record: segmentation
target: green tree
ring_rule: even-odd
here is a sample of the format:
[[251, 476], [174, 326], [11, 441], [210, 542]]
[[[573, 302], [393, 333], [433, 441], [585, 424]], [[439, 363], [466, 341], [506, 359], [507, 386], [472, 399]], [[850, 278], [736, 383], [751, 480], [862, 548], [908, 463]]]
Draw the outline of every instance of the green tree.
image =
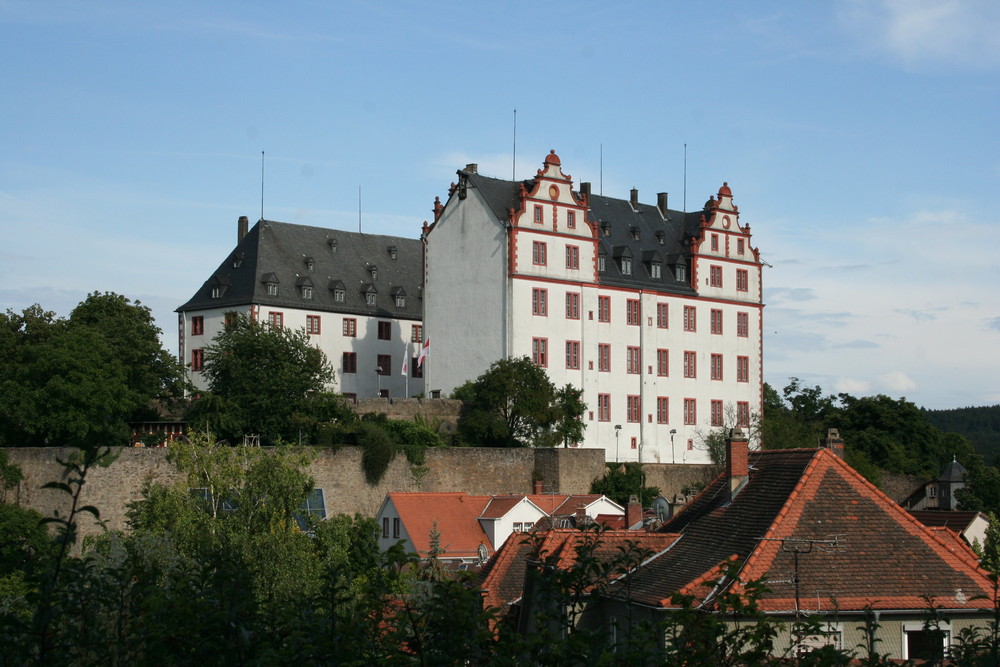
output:
[[455, 390], [453, 396], [465, 401], [458, 425], [459, 433], [466, 442], [484, 446], [506, 447], [553, 446], [575, 435], [570, 423], [581, 419], [585, 406], [572, 391], [557, 390], [543, 368], [536, 365], [527, 357], [498, 360], [477, 380], [469, 382]]
[[36, 305], [18, 314], [8, 310], [0, 319], [0, 445], [49, 446], [125, 445], [129, 436], [128, 421], [147, 419], [156, 412], [155, 402], [180, 395], [182, 369], [162, 347], [149, 309], [120, 295], [92, 293], [64, 320]]
[[655, 499], [661, 492], [658, 486], [646, 486], [644, 473], [641, 464], [634, 462], [622, 463], [607, 463], [605, 474], [602, 478], [595, 479], [591, 484], [590, 493], [604, 495], [620, 505], [626, 506], [631, 495], [637, 495], [639, 500], [643, 507], [650, 507]]
[[[311, 395], [322, 392], [333, 380], [333, 371], [323, 352], [312, 345], [305, 331], [275, 327], [265, 322], [258, 322], [246, 315], [241, 315], [232, 326], [226, 328], [205, 351], [205, 372], [211, 391], [222, 400], [212, 405], [212, 410], [204, 409], [195, 402], [194, 419], [210, 418], [220, 429], [220, 435], [231, 438], [247, 434], [259, 434], [268, 444], [281, 439], [294, 442], [299, 440], [303, 418], [312, 407]], [[238, 430], [230, 430], [233, 424], [239, 424]]]

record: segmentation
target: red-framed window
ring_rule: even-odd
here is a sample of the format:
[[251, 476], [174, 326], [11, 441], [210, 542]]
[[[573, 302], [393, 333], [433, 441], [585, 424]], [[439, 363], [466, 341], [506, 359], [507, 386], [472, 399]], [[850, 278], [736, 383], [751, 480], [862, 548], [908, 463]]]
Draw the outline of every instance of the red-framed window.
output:
[[719, 309], [711, 309], [710, 314], [710, 330], [712, 334], [721, 335], [723, 332], [723, 312]]
[[737, 356], [737, 366], [736, 373], [738, 382], [749, 382], [749, 357], [745, 356]]
[[532, 359], [535, 364], [541, 367], [547, 367], [547, 338], [532, 338]]
[[711, 234], [711, 251], [718, 251], [719, 247], [719, 238], [718, 234]]
[[598, 370], [602, 372], [610, 372], [611, 368], [611, 345], [609, 344], [603, 343], [598, 345]]
[[737, 315], [737, 337], [748, 337], [748, 322], [749, 320], [748, 313], [744, 312], [739, 312]]
[[574, 270], [579, 268], [579, 247], [574, 245], [566, 245], [566, 268]]
[[566, 292], [566, 300], [565, 307], [567, 319], [580, 319], [580, 294], [575, 292]]
[[567, 210], [567, 227], [570, 229], [575, 229], [576, 227], [575, 211], [571, 210]]
[[696, 378], [697, 374], [697, 367], [696, 352], [692, 351], [684, 351], [684, 378]]
[[737, 427], [746, 428], [750, 426], [750, 410], [748, 402], [737, 402]]
[[306, 315], [306, 328], [307, 334], [314, 335], [319, 335], [321, 332], [321, 316], [317, 315]]
[[737, 252], [740, 256], [741, 255], [745, 254], [745, 243], [743, 239], [738, 239], [737, 242]]
[[598, 296], [598, 322], [611, 322], [611, 315], [610, 296]]
[[657, 349], [657, 376], [669, 376], [669, 349]]
[[193, 349], [191, 353], [191, 371], [202, 371], [204, 368], [204, 350], [199, 348], [200, 349]]
[[343, 335], [350, 337], [356, 337], [357, 333], [357, 320], [354, 318], [343, 318]]
[[547, 289], [539, 288], [532, 288], [532, 314], [538, 316], [547, 316]]
[[640, 402], [640, 397], [637, 395], [627, 395], [627, 421], [630, 422], [635, 423], [640, 421], [640, 413], [641, 409]]
[[380, 340], [392, 340], [392, 321], [377, 321], [377, 338]]
[[692, 351], [684, 351], [684, 378], [696, 378], [697, 369], [696, 352]]
[[723, 354], [712, 354], [710, 360], [711, 379], [721, 381], [723, 378]]
[[533, 214], [533, 221], [536, 223], [541, 223], [543, 219], [542, 214], [542, 207], [535, 204]]
[[662, 397], [657, 397], [657, 423], [662, 424], [669, 424], [669, 397]]
[[605, 422], [610, 421], [611, 407], [610, 394], [598, 394], [597, 398], [598, 400], [598, 421], [603, 421]]
[[534, 265], [545, 266], [547, 263], [547, 246], [545, 242], [535, 241], [532, 244], [532, 262]]
[[344, 352], [342, 356], [342, 373], [357, 373], [357, 353], [353, 352]]
[[696, 308], [693, 306], [684, 306], [684, 331], [693, 332], [697, 331], [697, 327]]
[[275, 328], [279, 329], [283, 328], [283, 313], [278, 311], [270, 311], [268, 314], [268, 321], [271, 326]]
[[710, 416], [711, 420], [711, 426], [715, 427], [719, 426], [723, 426], [723, 402], [720, 400], [712, 400], [710, 406], [711, 412]]
[[566, 368], [576, 370], [580, 368], [580, 341], [566, 341]]
[[[696, 399], [690, 398], [686, 398], [684, 401], [684, 425], [697, 425], [697, 412]], [[691, 440], [689, 440], [689, 449], [692, 449], [691, 444]]]
[[423, 343], [422, 325], [413, 324], [415, 325], [411, 325], [411, 342], [418, 343]]
[[204, 335], [204, 316], [193, 316], [191, 319], [191, 335]]
[[738, 291], [748, 291], [748, 270], [744, 269], [737, 269], [736, 274], [736, 283]]
[[638, 439], [636, 436], [632, 436], [630, 442], [630, 447], [633, 451], [634, 450], [638, 449]]
[[628, 325], [639, 325], [641, 320], [640, 301], [635, 299], [626, 299], [626, 312], [627, 318], [626, 320]]
[[721, 288], [723, 286], [722, 277], [722, 266], [712, 265], [710, 268], [710, 286], [715, 287]]
[[631, 346], [627, 346], [627, 363], [626, 365], [627, 373], [632, 374], [637, 374], [641, 373], [641, 352], [639, 347]]
[[657, 328], [669, 328], [669, 318], [668, 303], [657, 303]]

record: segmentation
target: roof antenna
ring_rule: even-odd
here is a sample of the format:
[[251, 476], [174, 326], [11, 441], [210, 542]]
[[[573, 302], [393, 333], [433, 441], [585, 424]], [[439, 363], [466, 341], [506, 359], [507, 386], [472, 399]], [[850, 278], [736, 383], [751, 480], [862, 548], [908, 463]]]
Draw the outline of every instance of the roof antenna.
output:
[[262, 221], [264, 218], [264, 152], [262, 149], [261, 154], [261, 215], [260, 217]]
[[512, 181], [516, 181], [516, 108], [514, 108], [513, 113], [513, 143], [512, 166]]
[[603, 196], [603, 142], [600, 145], [600, 151], [599, 174], [599, 187], [600, 195]]
[[363, 232], [362, 231], [362, 187], [359, 183], [358, 192], [358, 210], [359, 233]]
[[685, 142], [684, 147], [683, 176], [683, 211], [686, 212], [686, 191], [687, 161], [687, 145]]

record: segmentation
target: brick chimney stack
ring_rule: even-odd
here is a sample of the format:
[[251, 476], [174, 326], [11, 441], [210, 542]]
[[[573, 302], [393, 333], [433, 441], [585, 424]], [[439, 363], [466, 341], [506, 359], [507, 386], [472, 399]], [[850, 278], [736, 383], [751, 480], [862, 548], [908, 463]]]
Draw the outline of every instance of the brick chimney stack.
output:
[[828, 429], [826, 437], [821, 440], [822, 446], [828, 449], [843, 460], [845, 452], [844, 450], [845, 444], [839, 434], [839, 430], [835, 428]]
[[638, 198], [638, 189], [633, 187], [630, 191], [630, 202], [634, 210], [638, 210], [639, 203]]
[[748, 456], [748, 439], [741, 429], [736, 428], [732, 430], [726, 441], [726, 472], [729, 480], [730, 498], [734, 498], [743, 484], [748, 480], [749, 471]]
[[533, 482], [533, 494], [537, 495], [541, 495], [543, 492], [543, 483], [540, 479]]
[[626, 507], [625, 522], [625, 529], [631, 529], [642, 521], [643, 512], [642, 507], [636, 494], [630, 495], [628, 503]]
[[590, 520], [587, 514], [585, 505], [580, 504], [576, 510], [576, 526], [579, 527], [585, 526], [589, 524]]
[[248, 234], [249, 222], [247, 216], [240, 216], [238, 220], [238, 236], [237, 243], [241, 242]]

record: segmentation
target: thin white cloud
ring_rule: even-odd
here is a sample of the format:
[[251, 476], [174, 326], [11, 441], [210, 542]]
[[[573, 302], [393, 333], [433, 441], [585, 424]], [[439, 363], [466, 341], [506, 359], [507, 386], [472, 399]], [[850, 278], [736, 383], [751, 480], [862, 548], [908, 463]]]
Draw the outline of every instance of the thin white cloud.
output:
[[870, 382], [858, 378], [840, 377], [835, 380], [834, 385], [834, 391], [837, 393], [845, 393], [855, 395], [866, 395], [871, 392], [872, 386]]
[[870, 49], [880, 50], [891, 59], [909, 68], [923, 66], [955, 66], [972, 69], [994, 69], [1000, 66], [1000, 4], [994, 0], [882, 0], [875, 2], [854, 1], [843, 3], [840, 15], [841, 24], [856, 40]]

